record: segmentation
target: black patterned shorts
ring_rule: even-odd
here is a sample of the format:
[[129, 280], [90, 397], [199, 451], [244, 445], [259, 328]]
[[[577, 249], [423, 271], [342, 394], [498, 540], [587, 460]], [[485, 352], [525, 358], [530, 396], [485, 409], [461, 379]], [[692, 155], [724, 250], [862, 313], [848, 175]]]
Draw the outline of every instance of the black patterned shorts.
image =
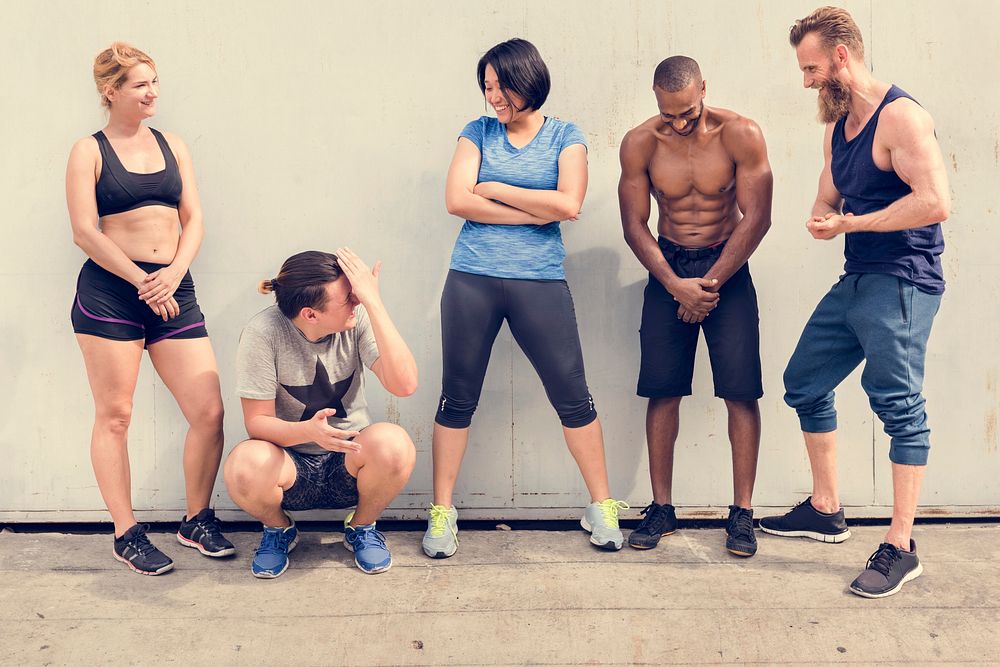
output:
[[332, 452], [320, 454], [304, 454], [291, 449], [285, 449], [296, 466], [296, 479], [292, 486], [284, 491], [281, 507], [286, 510], [299, 511], [314, 509], [341, 509], [355, 506], [358, 501], [357, 481], [347, 470], [345, 464], [345, 454], [341, 452]]

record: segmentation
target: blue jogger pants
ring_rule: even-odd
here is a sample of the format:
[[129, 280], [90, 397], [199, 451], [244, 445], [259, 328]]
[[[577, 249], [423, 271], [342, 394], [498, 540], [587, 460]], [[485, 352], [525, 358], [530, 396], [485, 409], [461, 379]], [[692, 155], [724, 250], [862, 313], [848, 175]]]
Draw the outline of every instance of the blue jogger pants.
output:
[[893, 463], [926, 465], [929, 448], [929, 430], [921, 393], [927, 340], [942, 296], [923, 292], [902, 279], [886, 274], [845, 274], [821, 300], [807, 323], [784, 374], [785, 402], [798, 413], [802, 430], [811, 433], [831, 432], [837, 428], [834, 389], [864, 360], [861, 381], [873, 411], [877, 414], [891, 440], [889, 458]]

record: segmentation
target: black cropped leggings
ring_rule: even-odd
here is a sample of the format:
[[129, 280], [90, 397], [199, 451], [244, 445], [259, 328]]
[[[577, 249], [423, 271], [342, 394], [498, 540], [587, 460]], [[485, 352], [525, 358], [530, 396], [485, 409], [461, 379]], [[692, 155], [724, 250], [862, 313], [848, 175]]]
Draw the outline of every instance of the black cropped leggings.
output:
[[478, 403], [493, 344], [505, 318], [515, 339], [539, 375], [549, 399], [565, 428], [578, 428], [589, 424], [598, 418], [586, 382], [582, 353], [571, 293], [565, 280], [532, 280], [496, 278], [450, 270], [441, 299], [443, 362], [443, 386], [435, 421], [449, 428], [464, 428], [469, 426]]

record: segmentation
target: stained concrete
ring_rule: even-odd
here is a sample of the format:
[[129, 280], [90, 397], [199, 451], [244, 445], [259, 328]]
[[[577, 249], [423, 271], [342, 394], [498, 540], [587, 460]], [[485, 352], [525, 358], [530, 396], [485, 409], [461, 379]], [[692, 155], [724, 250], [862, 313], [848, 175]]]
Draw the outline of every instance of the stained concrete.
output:
[[725, 553], [721, 529], [685, 529], [665, 538], [656, 550], [607, 553], [591, 549], [584, 533], [572, 531], [465, 531], [456, 557], [435, 562], [422, 556], [419, 531], [388, 532], [395, 563], [389, 572], [371, 577], [358, 571], [336, 533], [305, 531], [287, 572], [278, 580], [255, 580], [248, 571], [258, 533], [231, 533], [240, 553], [231, 559], [211, 560], [178, 545], [169, 532], [153, 532], [153, 540], [176, 561], [175, 571], [160, 577], [138, 577], [111, 558], [111, 539], [104, 535], [0, 533], [0, 660], [5, 664], [250, 664], [391, 665], [757, 663], [776, 664], [995, 663], [1000, 651], [1000, 568], [994, 555], [1000, 546], [1000, 524], [918, 526], [915, 534], [926, 572], [893, 597], [878, 601], [857, 598], [846, 589], [884, 533], [884, 526], [853, 527], [854, 537], [839, 546], [759, 535], [760, 551], [753, 559], [738, 559]]

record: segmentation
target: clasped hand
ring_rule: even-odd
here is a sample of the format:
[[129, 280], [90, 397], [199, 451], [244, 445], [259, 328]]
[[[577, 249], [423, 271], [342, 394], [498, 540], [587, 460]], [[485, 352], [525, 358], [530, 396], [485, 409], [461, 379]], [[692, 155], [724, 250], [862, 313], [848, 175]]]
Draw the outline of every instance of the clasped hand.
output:
[[824, 216], [813, 216], [807, 221], [806, 225], [809, 232], [815, 239], [824, 240], [829, 240], [842, 233], [849, 231], [850, 222], [849, 218], [854, 216], [850, 213], [844, 215], [833, 213], [829, 213]]
[[693, 278], [679, 279], [670, 291], [674, 298], [679, 304], [677, 317], [686, 323], [695, 323], [703, 321], [717, 306], [720, 298], [717, 279]]
[[138, 298], [143, 301], [159, 316], [166, 322], [180, 314], [180, 308], [174, 297], [176, 291], [183, 277], [184, 273], [169, 265], [151, 273], [147, 274], [138, 288]]

